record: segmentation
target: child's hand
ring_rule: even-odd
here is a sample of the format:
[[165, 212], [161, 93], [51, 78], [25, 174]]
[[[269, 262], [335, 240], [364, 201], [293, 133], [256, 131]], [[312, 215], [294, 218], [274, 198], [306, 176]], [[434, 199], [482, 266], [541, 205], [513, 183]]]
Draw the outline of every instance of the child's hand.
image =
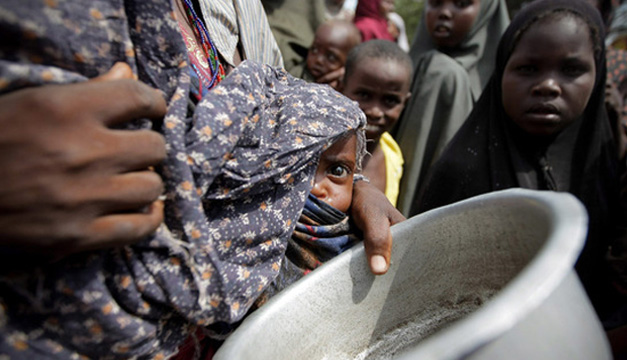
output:
[[341, 91], [341, 85], [343, 77], [344, 77], [345, 69], [342, 65], [342, 67], [323, 75], [315, 80], [316, 83], [327, 84], [337, 91]]
[[378, 275], [386, 273], [389, 267], [392, 244], [392, 238], [389, 226], [402, 221], [406, 218], [390, 203], [382, 192], [374, 186], [364, 181], [359, 181], [354, 184], [353, 197], [351, 208], [351, 214], [355, 223], [362, 231], [364, 235], [364, 243], [366, 255], [368, 259], [370, 268], [373, 274]]
[[152, 131], [112, 130], [111, 126], [122, 124], [138, 118], [160, 119], [166, 112], [166, 103], [157, 91], [137, 81], [129, 79], [132, 75], [128, 66], [115, 66], [109, 74], [88, 82], [68, 85], [52, 85], [26, 89], [0, 96], [0, 169], [0, 244], [3, 255], [20, 262], [19, 258], [8, 254], [38, 254], [47, 259], [85, 250], [123, 245], [138, 240], [153, 232], [163, 220], [162, 204], [156, 201], [163, 188], [160, 176], [148, 168], [165, 159], [165, 142], [161, 135]]

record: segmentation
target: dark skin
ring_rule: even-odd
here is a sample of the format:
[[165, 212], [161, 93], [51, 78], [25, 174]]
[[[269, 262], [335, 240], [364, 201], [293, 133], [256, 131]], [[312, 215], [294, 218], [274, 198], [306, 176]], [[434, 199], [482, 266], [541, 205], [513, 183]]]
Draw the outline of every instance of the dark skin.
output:
[[135, 131], [110, 129], [116, 125], [120, 125], [138, 118], [158, 119], [164, 116], [166, 109], [165, 101], [159, 92], [135, 80], [128, 65], [119, 65], [101, 77], [84, 83], [65, 85], [53, 85], [16, 91], [0, 98], [0, 123], [4, 129], [0, 134], [0, 161], [4, 173], [0, 180], [0, 235], [3, 247], [15, 252], [26, 252], [52, 259], [81, 251], [125, 245], [153, 233], [163, 220], [163, 204], [157, 200], [163, 189], [161, 178], [148, 168], [159, 164], [165, 157], [165, 140], [159, 133], [147, 130]]
[[427, 28], [437, 48], [442, 50], [453, 49], [459, 45], [465, 38], [471, 29], [474, 21], [478, 14], [480, 7], [479, 0], [430, 0], [426, 2], [425, 9], [426, 14], [425, 19]]
[[389, 202], [383, 193], [374, 186], [364, 181], [359, 181], [354, 184], [353, 193], [353, 198], [351, 206], [351, 215], [355, 223], [362, 231], [364, 235], [364, 243], [366, 255], [368, 259], [371, 272], [376, 275], [380, 275], [386, 273], [389, 267], [392, 247], [392, 237], [389, 226], [402, 221], [406, 218], [394, 207]]
[[367, 147], [370, 156], [365, 158], [363, 173], [370, 179], [371, 183], [382, 191], [386, 189], [386, 169], [385, 158], [380, 143], [380, 139], [383, 133], [390, 130], [396, 123], [407, 101], [411, 95], [409, 91], [411, 69], [401, 63], [383, 58], [365, 58], [356, 64], [350, 77], [345, 80], [346, 84], [343, 89], [343, 94], [359, 103], [367, 118], [366, 136], [368, 140]]
[[328, 84], [337, 90], [341, 87], [341, 79], [333, 79], [328, 82], [319, 82], [317, 79], [321, 79], [327, 74], [335, 72], [341, 69], [342, 74], [347, 55], [350, 50], [360, 42], [360, 36], [358, 31], [352, 24], [342, 21], [337, 21], [331, 20], [320, 25], [316, 31], [314, 40], [308, 52], [306, 63], [307, 67], [310, 72], [316, 79], [316, 82]]

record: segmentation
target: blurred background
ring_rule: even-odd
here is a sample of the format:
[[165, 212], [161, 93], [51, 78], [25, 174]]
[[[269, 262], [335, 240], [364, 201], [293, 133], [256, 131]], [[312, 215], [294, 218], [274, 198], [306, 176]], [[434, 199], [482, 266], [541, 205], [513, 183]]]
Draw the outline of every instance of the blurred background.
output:
[[[420, 21], [423, 7], [425, 0], [395, 0], [396, 9], [395, 11], [404, 19], [407, 31], [407, 35], [409, 39], [409, 44], [412, 41], [416, 28]], [[510, 14], [510, 18], [515, 13], [526, 0], [506, 0]], [[346, 0], [344, 6], [346, 8], [354, 10], [358, 0]]]

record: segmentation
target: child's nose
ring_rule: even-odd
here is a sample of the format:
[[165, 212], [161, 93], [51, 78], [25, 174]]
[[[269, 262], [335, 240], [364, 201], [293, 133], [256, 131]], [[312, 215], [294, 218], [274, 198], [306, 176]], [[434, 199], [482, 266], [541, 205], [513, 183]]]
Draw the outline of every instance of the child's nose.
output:
[[311, 194], [315, 196], [317, 198], [324, 201], [327, 198], [328, 194], [326, 187], [322, 181], [316, 181], [311, 191]]
[[368, 118], [375, 120], [378, 120], [384, 117], [384, 113], [379, 106], [374, 105], [374, 106], [369, 107], [366, 111], [364, 111]]
[[549, 76], [541, 80], [532, 90], [534, 95], [547, 96], [558, 96], [561, 92], [560, 83], [553, 77]]
[[448, 5], [444, 5], [441, 9], [438, 15], [439, 18], [442, 19], [450, 19], [452, 16], [452, 12]]
[[319, 65], [323, 64], [325, 60], [325, 55], [321, 53], [318, 53], [315, 57], [315, 63]]

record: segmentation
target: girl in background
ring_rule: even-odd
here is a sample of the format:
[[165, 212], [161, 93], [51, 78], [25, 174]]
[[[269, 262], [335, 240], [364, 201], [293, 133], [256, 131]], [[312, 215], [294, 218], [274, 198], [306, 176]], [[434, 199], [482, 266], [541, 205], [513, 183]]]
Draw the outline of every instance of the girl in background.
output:
[[616, 315], [625, 310], [625, 298], [618, 295], [610, 285], [610, 275], [605, 258], [610, 243], [624, 217], [620, 218], [617, 154], [604, 103], [606, 72], [602, 20], [597, 10], [583, 0], [540, 0], [522, 8], [504, 35], [498, 49], [496, 68], [490, 81], [467, 120], [432, 169], [419, 202], [412, 209], [411, 214], [418, 213], [484, 193], [513, 187], [573, 193], [586, 206], [589, 216], [589, 231], [587, 241], [576, 266], [577, 272], [600, 318], [608, 328], [617, 326]]
[[416, 197], [428, 169], [439, 156], [445, 146], [462, 124], [471, 110], [474, 102], [478, 98], [494, 67], [494, 57], [499, 39], [509, 22], [505, 0], [431, 0], [425, 3], [424, 15], [411, 48], [410, 55], [414, 63], [414, 73], [411, 90], [412, 95], [399, 121], [395, 134], [405, 159], [405, 166], [400, 190], [398, 208], [406, 217]]

